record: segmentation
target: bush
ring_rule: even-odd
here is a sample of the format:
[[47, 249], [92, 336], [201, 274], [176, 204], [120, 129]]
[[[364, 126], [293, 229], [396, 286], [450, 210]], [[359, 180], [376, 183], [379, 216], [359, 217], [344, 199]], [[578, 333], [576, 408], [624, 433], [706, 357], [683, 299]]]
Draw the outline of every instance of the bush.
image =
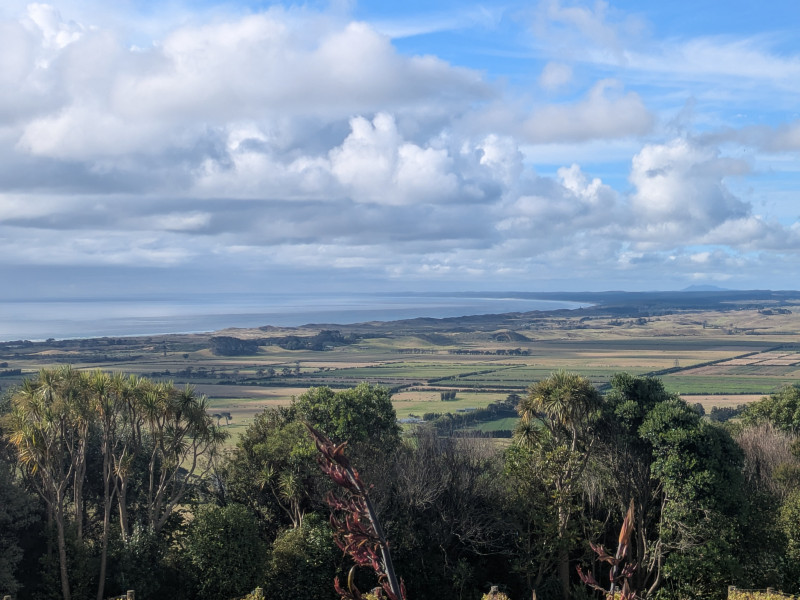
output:
[[268, 547], [258, 534], [258, 523], [253, 514], [243, 505], [232, 504], [224, 507], [206, 505], [199, 508], [194, 520], [189, 527], [185, 546], [187, 559], [196, 572], [199, 597], [207, 600], [224, 600], [245, 594], [263, 580]]
[[334, 544], [329, 524], [317, 514], [308, 514], [300, 527], [286, 531], [275, 540], [269, 564], [266, 591], [266, 598], [290, 598], [294, 600], [320, 600], [336, 598], [333, 582], [338, 566], [341, 561], [341, 553]]

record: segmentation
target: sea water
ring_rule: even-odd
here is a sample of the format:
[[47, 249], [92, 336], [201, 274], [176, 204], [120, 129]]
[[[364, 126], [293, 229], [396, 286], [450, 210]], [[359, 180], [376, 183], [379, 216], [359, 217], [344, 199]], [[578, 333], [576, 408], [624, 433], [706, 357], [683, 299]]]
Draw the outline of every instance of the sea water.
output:
[[229, 327], [294, 326], [309, 324], [348, 324], [375, 321], [388, 321], [422, 317], [439, 318], [543, 310], [572, 309], [588, 305], [575, 302], [542, 300], [529, 293], [432, 294], [410, 294], [360, 294], [340, 295], [304, 294], [207, 294], [188, 297], [144, 297], [132, 299], [31, 299], [24, 301], [0, 301], [0, 341], [58, 339], [148, 335], [215, 331]]

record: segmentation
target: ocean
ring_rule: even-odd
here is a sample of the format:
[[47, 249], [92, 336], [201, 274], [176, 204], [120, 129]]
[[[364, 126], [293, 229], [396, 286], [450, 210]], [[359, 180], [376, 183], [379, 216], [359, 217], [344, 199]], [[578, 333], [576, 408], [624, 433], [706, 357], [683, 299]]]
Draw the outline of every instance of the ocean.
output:
[[229, 327], [296, 326], [313, 323], [348, 324], [371, 321], [387, 321], [421, 317], [440, 318], [499, 313], [580, 308], [589, 305], [575, 302], [540, 300], [530, 293], [482, 293], [470, 294], [436, 293], [410, 294], [206, 294], [187, 297], [145, 297], [133, 299], [32, 299], [24, 301], [0, 301], [0, 341], [60, 339], [150, 335], [215, 331]]

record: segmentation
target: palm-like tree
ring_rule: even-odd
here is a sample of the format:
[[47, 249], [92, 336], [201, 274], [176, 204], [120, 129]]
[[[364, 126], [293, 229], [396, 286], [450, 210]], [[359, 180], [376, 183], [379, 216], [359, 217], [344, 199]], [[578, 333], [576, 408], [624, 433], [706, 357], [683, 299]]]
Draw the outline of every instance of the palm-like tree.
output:
[[[68, 517], [72, 515], [78, 540], [82, 539], [84, 514], [84, 486], [90, 425], [97, 424], [101, 442], [103, 494], [103, 520], [98, 600], [103, 596], [111, 513], [115, 498], [119, 509], [120, 525], [123, 542], [130, 538], [130, 521], [127, 497], [135, 459], [149, 453], [149, 467], [142, 480], [147, 526], [156, 533], [161, 529], [178, 503], [184, 498], [190, 483], [205, 476], [211, 468], [215, 454], [228, 435], [214, 424], [204, 397], [197, 397], [190, 387], [178, 391], [171, 383], [156, 383], [146, 379], [98, 372], [88, 373], [63, 367], [55, 369], [42, 369], [35, 380], [25, 380], [12, 399], [12, 411], [8, 419], [8, 440], [16, 450], [19, 464], [30, 484], [43, 498], [48, 508], [48, 520], [55, 525], [61, 569], [62, 594], [65, 600], [71, 597], [67, 568], [65, 533]], [[66, 511], [71, 498], [74, 512]]]
[[556, 501], [558, 571], [564, 598], [569, 598], [569, 576], [568, 531], [573, 512], [574, 497], [581, 476], [586, 468], [594, 442], [593, 425], [598, 420], [601, 400], [600, 395], [588, 379], [577, 374], [559, 371], [531, 386], [526, 397], [521, 400], [518, 409], [521, 416], [521, 423], [517, 430], [517, 442], [530, 448], [540, 450], [547, 458], [545, 467], [549, 473], [548, 481]]
[[65, 530], [67, 515], [66, 505], [68, 488], [71, 482], [75, 496], [75, 517], [78, 535], [81, 535], [82, 511], [82, 484], [85, 473], [87, 438], [91, 412], [85, 404], [84, 388], [85, 378], [68, 366], [56, 369], [41, 369], [36, 380], [25, 380], [19, 390], [12, 398], [12, 410], [9, 422], [8, 440], [16, 450], [19, 462], [28, 481], [44, 500], [48, 508], [48, 518], [55, 524], [60, 564], [62, 593], [65, 600], [70, 600], [71, 595], [67, 569]]
[[277, 504], [288, 516], [294, 529], [302, 526], [302, 522], [305, 512], [302, 506], [303, 499], [307, 496], [301, 474], [293, 470], [288, 470], [277, 473], [273, 465], [263, 465], [258, 481], [260, 490], [269, 489]]
[[559, 371], [531, 386], [528, 391], [528, 395], [521, 400], [518, 409], [524, 424], [531, 424], [538, 421], [547, 429], [556, 442], [566, 444], [573, 451], [579, 450], [582, 440], [587, 438], [587, 434], [599, 415], [600, 395], [588, 379], [575, 373]]

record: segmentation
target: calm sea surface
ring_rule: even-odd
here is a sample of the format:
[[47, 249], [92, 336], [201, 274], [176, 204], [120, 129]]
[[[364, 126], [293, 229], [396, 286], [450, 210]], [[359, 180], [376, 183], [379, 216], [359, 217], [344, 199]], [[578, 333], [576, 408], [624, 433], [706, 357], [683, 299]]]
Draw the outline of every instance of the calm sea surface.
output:
[[213, 294], [183, 298], [52, 300], [33, 299], [26, 301], [0, 302], [0, 341], [24, 339], [32, 340], [144, 335], [213, 331], [229, 327], [295, 326], [313, 323], [347, 324], [371, 321], [385, 321], [421, 317], [437, 318], [499, 313], [578, 308], [587, 304], [536, 299], [533, 294], [365, 294], [361, 295]]

